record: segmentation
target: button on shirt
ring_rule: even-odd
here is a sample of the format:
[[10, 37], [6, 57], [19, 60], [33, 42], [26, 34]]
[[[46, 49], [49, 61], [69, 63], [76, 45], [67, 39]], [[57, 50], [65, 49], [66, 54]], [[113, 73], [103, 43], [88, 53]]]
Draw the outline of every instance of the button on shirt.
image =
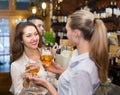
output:
[[63, 73], [60, 77], [58, 83], [58, 91], [59, 95], [92, 95], [95, 89], [94, 89], [99, 82], [99, 80], [97, 68], [94, 62], [90, 59], [89, 54], [90, 53], [86, 53], [78, 55], [78, 51], [76, 49], [73, 53], [72, 57], [70, 61], [70, 64], [67, 69]]

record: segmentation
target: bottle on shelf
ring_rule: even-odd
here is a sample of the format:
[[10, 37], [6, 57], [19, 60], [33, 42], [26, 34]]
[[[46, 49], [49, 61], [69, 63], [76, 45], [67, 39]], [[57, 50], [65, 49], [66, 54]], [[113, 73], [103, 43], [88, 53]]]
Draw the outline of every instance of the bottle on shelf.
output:
[[54, 24], [58, 23], [58, 21], [57, 16], [52, 16], [52, 23], [56, 23]]
[[112, 17], [112, 14], [113, 10], [112, 12], [113, 8], [113, 3], [112, 0], [109, 4], [108, 2], [107, 8], [105, 10], [107, 14], [107, 17]]
[[58, 0], [56, 0], [55, 3], [55, 9], [57, 13], [57, 14], [61, 13], [61, 2]]
[[59, 29], [55, 31], [56, 34], [55, 41], [59, 46], [60, 44], [60, 39], [64, 38], [63, 37], [63, 34], [61, 30]]
[[63, 39], [67, 39], [67, 32], [65, 28], [63, 28]]
[[88, 5], [88, 0], [85, 0], [85, 2], [83, 8], [84, 10], [91, 11], [90, 7]]
[[56, 54], [61, 54], [61, 47], [59, 45], [56, 51]]
[[113, 15], [116, 15], [117, 10], [117, 6], [116, 1], [114, 1], [113, 6]]

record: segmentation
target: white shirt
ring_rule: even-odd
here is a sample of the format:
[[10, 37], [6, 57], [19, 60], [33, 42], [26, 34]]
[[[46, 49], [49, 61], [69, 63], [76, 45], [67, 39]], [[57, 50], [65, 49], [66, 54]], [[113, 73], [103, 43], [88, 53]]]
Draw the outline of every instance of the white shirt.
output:
[[99, 80], [97, 68], [94, 62], [90, 59], [89, 54], [90, 53], [86, 53], [79, 55], [78, 56], [78, 52], [76, 49], [73, 53], [72, 57], [70, 61], [70, 63], [68, 67], [64, 73], [63, 71], [63, 73], [60, 77], [58, 83], [58, 91], [59, 95], [92, 95], [95, 89], [95, 88], [99, 82]]
[[[14, 90], [14, 95], [19, 95], [22, 91], [26, 90], [23, 88], [23, 78], [25, 71], [26, 64], [27, 64], [29, 60], [30, 62], [29, 58], [25, 55], [25, 52], [18, 60], [14, 61], [11, 65], [11, 73], [12, 83]], [[47, 73], [44, 69], [40, 60], [39, 61], [40, 67], [40, 71], [38, 73], [39, 77], [46, 79], [48, 77]], [[42, 86], [40, 92], [43, 93], [39, 95], [45, 95], [47, 92], [48, 91], [44, 88]], [[49, 78], [55, 78], [55, 74], [54, 74], [50, 76], [53, 76], [51, 77]], [[37, 95], [39, 94], [34, 94]]]

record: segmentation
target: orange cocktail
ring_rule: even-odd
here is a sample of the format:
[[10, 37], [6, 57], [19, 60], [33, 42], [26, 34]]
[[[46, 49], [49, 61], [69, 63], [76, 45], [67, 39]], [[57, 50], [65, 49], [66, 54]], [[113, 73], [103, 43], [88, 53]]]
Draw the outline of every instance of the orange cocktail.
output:
[[37, 67], [34, 68], [36, 69], [30, 70], [30, 73], [35, 74], [37, 74], [39, 72], [40, 68], [38, 65]]
[[42, 62], [42, 64], [46, 66], [50, 66], [52, 62], [53, 56], [51, 55], [41, 55], [40, 58]]
[[50, 66], [52, 62], [53, 56], [51, 51], [51, 47], [44, 47], [46, 48], [41, 48], [41, 52], [40, 59], [41, 60], [43, 65], [48, 66]]
[[29, 73], [36, 74], [39, 72], [40, 68], [40, 66], [38, 64], [34, 63], [30, 63], [26, 66], [26, 70], [30, 70]]

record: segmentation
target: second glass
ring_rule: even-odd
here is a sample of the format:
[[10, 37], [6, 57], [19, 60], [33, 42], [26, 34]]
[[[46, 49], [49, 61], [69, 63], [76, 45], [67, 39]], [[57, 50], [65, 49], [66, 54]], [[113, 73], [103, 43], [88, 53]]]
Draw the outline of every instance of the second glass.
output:
[[[36, 62], [29, 62], [26, 67], [26, 69], [31, 69], [29, 72], [29, 73], [36, 74], [38, 73], [40, 69], [40, 65]], [[30, 64], [34, 64], [30, 66], [29, 67]]]
[[41, 48], [41, 52], [40, 59], [41, 60], [43, 65], [48, 66], [50, 66], [52, 62], [53, 56], [51, 51], [51, 47], [43, 47], [45, 48]]

